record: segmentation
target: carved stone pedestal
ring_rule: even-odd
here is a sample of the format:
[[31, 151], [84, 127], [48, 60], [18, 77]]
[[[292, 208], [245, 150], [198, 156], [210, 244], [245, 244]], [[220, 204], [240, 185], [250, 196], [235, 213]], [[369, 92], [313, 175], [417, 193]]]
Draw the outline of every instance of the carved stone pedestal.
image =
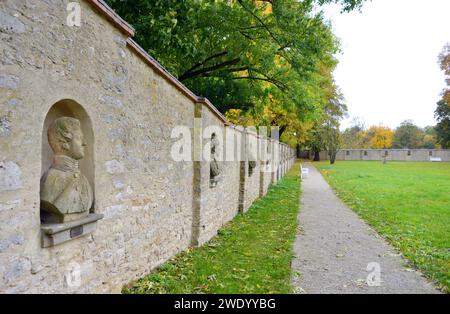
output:
[[68, 241], [74, 239], [81, 237], [94, 232], [96, 228], [98, 220], [101, 220], [104, 216], [101, 214], [89, 214], [88, 216], [82, 219], [65, 223], [47, 224], [41, 225], [42, 237], [42, 247], [45, 248], [54, 246]]

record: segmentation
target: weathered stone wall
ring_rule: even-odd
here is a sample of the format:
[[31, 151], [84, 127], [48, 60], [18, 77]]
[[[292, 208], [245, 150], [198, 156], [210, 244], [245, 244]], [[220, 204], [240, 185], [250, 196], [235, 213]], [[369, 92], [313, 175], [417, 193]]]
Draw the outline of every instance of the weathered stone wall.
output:
[[[152, 70], [125, 46], [127, 38], [82, 0], [84, 27], [70, 28], [65, 25], [66, 14], [65, 1], [2, 1], [0, 9], [3, 19], [16, 28], [1, 31], [2, 55], [1, 115], [8, 120], [8, 132], [1, 136], [1, 160], [8, 165], [9, 187], [0, 190], [1, 222], [1, 272], [3, 279], [0, 290], [10, 292], [64, 292], [70, 289], [63, 286], [63, 277], [69, 262], [77, 262], [82, 266], [85, 283], [82, 289], [87, 292], [118, 291], [123, 283], [139, 277], [189, 245], [191, 240], [192, 190], [192, 163], [174, 163], [170, 157], [171, 129], [177, 125], [192, 126], [194, 105]], [[95, 212], [105, 214], [94, 235], [48, 249], [40, 249], [39, 184], [41, 172], [41, 137], [45, 117], [52, 105], [63, 99], [71, 99], [83, 107], [91, 119], [94, 133], [95, 187]]]
[[[254, 201], [260, 197], [260, 163], [255, 161], [255, 166], [250, 173], [249, 166], [249, 158], [252, 159], [247, 153], [246, 155], [246, 160], [244, 163], [244, 170], [242, 174], [241, 179], [243, 182], [244, 193], [243, 200], [242, 211], [246, 212]], [[256, 135], [251, 133], [246, 133], [245, 140], [246, 138], [246, 145], [255, 145], [257, 150], [258, 140]]]
[[[234, 218], [239, 210], [239, 195], [240, 173], [240, 161], [227, 161], [223, 158], [225, 160], [219, 161], [221, 172], [217, 186], [213, 187], [210, 186], [210, 162], [204, 161], [200, 162], [201, 172], [201, 182], [200, 209], [199, 232], [198, 240], [195, 244], [201, 245], [209, 240], [216, 235], [218, 229], [224, 224]], [[222, 122], [214, 115], [210, 111], [204, 110], [202, 113], [202, 127], [204, 131], [203, 142], [203, 148], [210, 144], [211, 140], [206, 131], [209, 127], [214, 126], [218, 128], [219, 133], [225, 135], [227, 131], [234, 135], [239, 132], [224, 126]], [[216, 132], [212, 129], [211, 132]]]
[[277, 174], [277, 170], [279, 162], [279, 144], [277, 141], [273, 140], [274, 141], [271, 141], [272, 152], [272, 156], [273, 160], [272, 161], [271, 178], [271, 182], [272, 184], [276, 184], [278, 181]]
[[284, 176], [287, 171], [287, 170], [289, 167], [288, 163], [289, 159], [288, 154], [288, 149], [286, 145], [282, 144], [282, 151], [281, 155], [282, 165], [282, 176]]
[[[276, 183], [278, 182], [280, 178], [279, 174], [279, 170], [281, 162], [281, 158], [278, 158], [275, 162], [275, 167], [273, 174], [273, 179], [274, 183]], [[278, 154], [279, 157], [281, 152], [281, 147], [279, 142], [274, 142], [274, 143], [276, 154]]]
[[[383, 160], [383, 159], [387, 151], [387, 161], [406, 161], [429, 162], [431, 158], [440, 158], [444, 162], [450, 162], [450, 150], [422, 149], [390, 149], [386, 150], [366, 149], [341, 149], [337, 155], [337, 160], [347, 160], [351, 161], [362, 160], [372, 161]], [[329, 160], [328, 152], [321, 152], [320, 154], [321, 160]]]
[[271, 183], [271, 173], [265, 171], [264, 168], [266, 166], [266, 162], [264, 161], [263, 160], [260, 164], [261, 171], [260, 172], [260, 197], [262, 197], [266, 195], [269, 187]]
[[[209, 162], [175, 162], [171, 157], [171, 146], [177, 140], [170, 137], [174, 126], [182, 125], [194, 130], [194, 117], [200, 118], [204, 126], [213, 125], [236, 132], [214, 107], [196, 96], [176, 81], [129, 39], [132, 31], [97, 0], [81, 0], [82, 27], [67, 27], [66, 0], [2, 0], [0, 6], [0, 292], [62, 293], [67, 292], [118, 292], [123, 285], [146, 274], [171, 257], [190, 246], [203, 243], [215, 235], [218, 229], [237, 214], [240, 200], [241, 162], [222, 162], [222, 177], [217, 187], [209, 188]], [[82, 168], [92, 185], [95, 193], [94, 213], [105, 214], [94, 233], [50, 248], [41, 248], [41, 235], [39, 199], [40, 178], [48, 166], [50, 157], [45, 135], [47, 122], [62, 115], [79, 118], [89, 136], [88, 158]], [[248, 208], [259, 189], [259, 169], [255, 168], [253, 176], [246, 183], [244, 208]], [[69, 286], [65, 278], [75, 263], [81, 266], [81, 286]]]

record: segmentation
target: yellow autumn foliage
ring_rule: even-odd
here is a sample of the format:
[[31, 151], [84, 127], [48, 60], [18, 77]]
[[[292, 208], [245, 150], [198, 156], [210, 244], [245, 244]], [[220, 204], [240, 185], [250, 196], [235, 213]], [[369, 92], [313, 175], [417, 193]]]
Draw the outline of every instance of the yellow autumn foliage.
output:
[[368, 131], [369, 137], [370, 135], [370, 140], [369, 144], [372, 149], [387, 149], [392, 148], [393, 144], [393, 141], [394, 131], [388, 127], [380, 126], [372, 126]]

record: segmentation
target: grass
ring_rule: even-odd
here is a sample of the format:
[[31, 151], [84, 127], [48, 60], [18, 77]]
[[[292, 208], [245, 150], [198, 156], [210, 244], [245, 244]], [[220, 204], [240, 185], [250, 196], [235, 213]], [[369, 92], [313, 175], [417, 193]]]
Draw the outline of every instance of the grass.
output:
[[408, 259], [413, 267], [419, 269], [442, 289], [448, 293], [450, 292], [450, 163], [427, 163], [389, 162], [385, 166], [380, 162], [351, 161], [337, 162], [333, 167], [328, 162], [322, 162], [315, 164], [339, 196], [345, 202], [382, 235]]
[[201, 293], [224, 294], [283, 294], [292, 292], [291, 281], [291, 261], [293, 257], [293, 244], [297, 229], [297, 215], [299, 208], [299, 195], [300, 191], [299, 172], [298, 162], [278, 184], [271, 186], [267, 194], [264, 198], [257, 200], [246, 214], [240, 214], [232, 221], [219, 230], [218, 235], [202, 247], [198, 248], [192, 248], [178, 255], [164, 264], [154, 272], [123, 289], [123, 293], [167, 293], [182, 294]]

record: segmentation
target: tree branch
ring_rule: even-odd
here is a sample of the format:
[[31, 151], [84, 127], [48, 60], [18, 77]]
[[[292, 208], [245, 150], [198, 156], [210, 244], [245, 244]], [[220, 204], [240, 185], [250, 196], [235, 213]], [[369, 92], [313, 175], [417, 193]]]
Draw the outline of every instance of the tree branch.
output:
[[188, 74], [201, 66], [205, 64], [209, 61], [216, 58], [223, 56], [228, 54], [227, 50], [222, 52], [218, 53], [211, 56], [196, 64], [186, 71], [180, 76], [180, 78]]
[[242, 71], [249, 70], [249, 67], [247, 66], [242, 66], [244, 67], [234, 68], [228, 69], [225, 71], [230, 72], [238, 72]]
[[187, 73], [179, 77], [179, 80], [182, 81], [197, 76], [207, 73], [212, 72], [227, 66], [236, 64], [242, 59], [238, 58], [235, 58], [209, 67], [203, 68], [199, 70]]
[[266, 30], [275, 42], [281, 47], [283, 46], [275, 36], [270, 29], [262, 20], [262, 19], [257, 16], [252, 10], [248, 8], [244, 5], [242, 0], [238, 0], [238, 3], [248, 12], [260, 23], [262, 27], [266, 29]]
[[232, 79], [236, 80], [245, 79], [252, 80], [256, 80], [268, 82], [274, 85], [278, 88], [283, 91], [287, 90], [287, 86], [283, 83], [274, 79], [270, 78], [257, 77], [253, 76], [247, 76], [243, 77], [236, 77]]

